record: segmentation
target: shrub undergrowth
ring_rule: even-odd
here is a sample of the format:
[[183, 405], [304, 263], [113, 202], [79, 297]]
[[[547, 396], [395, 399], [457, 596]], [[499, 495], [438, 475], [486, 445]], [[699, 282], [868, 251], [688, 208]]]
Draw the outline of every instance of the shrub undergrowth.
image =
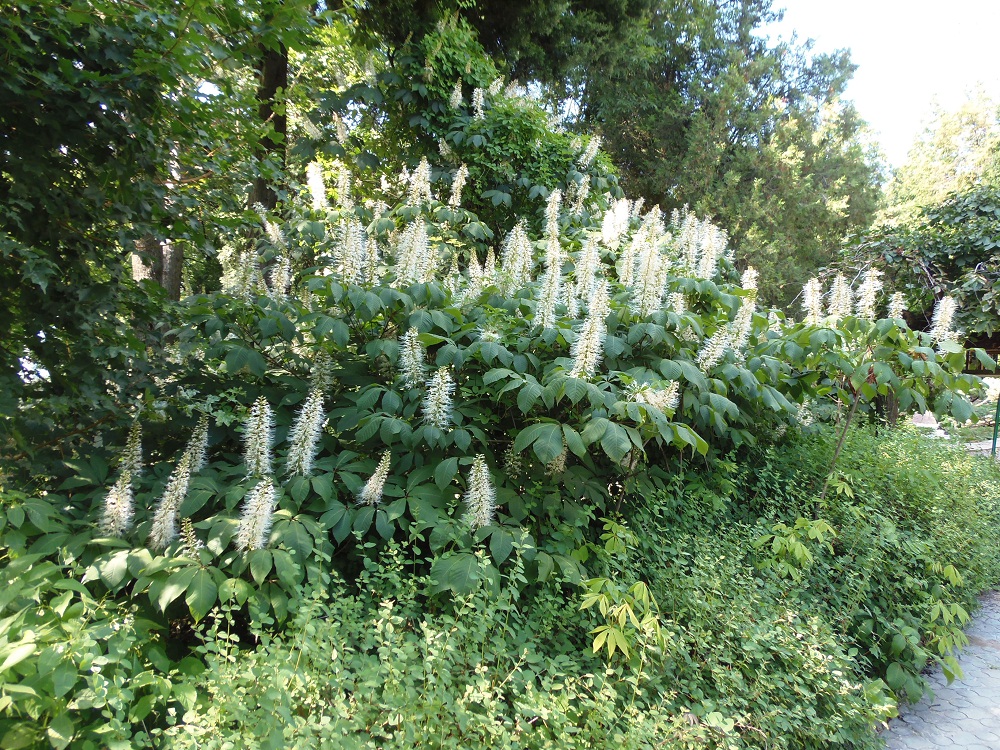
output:
[[798, 438], [790, 445], [758, 450], [714, 469], [680, 472], [662, 494], [627, 505], [616, 523], [619, 546], [594, 543], [594, 570], [625, 584], [645, 582], [663, 633], [658, 645], [637, 629], [628, 656], [593, 652], [589, 631], [604, 622], [595, 607], [580, 613], [580, 588], [558, 579], [524, 588], [521, 550], [496, 591], [484, 585], [443, 607], [423, 597], [429, 581], [413, 575], [405, 554], [393, 544], [383, 550], [352, 583], [339, 579], [309, 590], [283, 635], [257, 634], [257, 646], [244, 651], [225, 609], [200, 632], [207, 671], [187, 679], [199, 697], [163, 741], [170, 747], [373, 747], [501, 747], [852, 748], [879, 747], [875, 727], [895, 712], [894, 694], [915, 701], [927, 687], [921, 671], [932, 660], [945, 661], [963, 640], [956, 626], [974, 609], [977, 593], [1000, 580], [1000, 554], [989, 540], [1000, 519], [1000, 472], [987, 462], [905, 430], [879, 434], [860, 428], [849, 435], [840, 465], [841, 483], [820, 511], [831, 527], [827, 543], [799, 534], [811, 554], [794, 577], [774, 565], [773, 528], [809, 516], [832, 440], [828, 431]]

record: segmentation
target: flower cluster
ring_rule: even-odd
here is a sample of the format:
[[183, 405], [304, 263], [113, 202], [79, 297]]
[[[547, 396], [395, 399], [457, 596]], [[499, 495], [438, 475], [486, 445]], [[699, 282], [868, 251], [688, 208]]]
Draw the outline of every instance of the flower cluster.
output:
[[806, 284], [803, 289], [802, 296], [802, 306], [806, 314], [805, 323], [811, 325], [819, 325], [824, 319], [822, 297], [822, 287], [820, 281], [816, 278], [811, 278]]
[[404, 383], [407, 388], [415, 388], [424, 381], [425, 369], [425, 350], [419, 340], [419, 332], [415, 327], [411, 327], [401, 338], [399, 344], [399, 364]]
[[527, 234], [524, 220], [520, 220], [510, 232], [505, 240], [501, 255], [501, 267], [503, 271], [501, 281], [501, 292], [508, 296], [531, 282], [534, 263], [532, 243]]
[[269, 477], [263, 477], [250, 491], [245, 498], [238, 530], [236, 536], [236, 546], [238, 550], [249, 551], [262, 549], [266, 546], [271, 526], [276, 498], [276, 489], [273, 479]]
[[426, 383], [426, 392], [423, 404], [423, 415], [426, 422], [430, 425], [446, 431], [450, 429], [452, 424], [452, 398], [455, 387], [450, 371], [447, 367], [440, 367]]
[[290, 435], [290, 446], [287, 458], [287, 473], [291, 475], [309, 476], [312, 470], [312, 466], [319, 449], [319, 439], [322, 434], [322, 428], [326, 415], [324, 408], [324, 397], [321, 390], [315, 388], [310, 391], [295, 420]]
[[832, 319], [837, 320], [850, 316], [853, 310], [853, 293], [847, 280], [842, 274], [838, 274], [835, 278], [831, 288], [829, 309], [828, 311], [829, 315]]
[[905, 295], [901, 292], [894, 292], [890, 298], [887, 315], [891, 319], [902, 319], [906, 311], [906, 300]]
[[391, 456], [389, 451], [385, 451], [382, 456], [380, 461], [371, 477], [368, 480], [358, 494], [358, 504], [363, 505], [374, 506], [378, 505], [381, 501], [385, 483], [389, 474]]
[[464, 163], [456, 171], [452, 183], [451, 194], [449, 200], [449, 205], [453, 207], [459, 207], [461, 204], [461, 197], [462, 191], [469, 174], [469, 170]]
[[465, 521], [473, 530], [492, 524], [496, 509], [496, 496], [484, 455], [480, 454], [475, 457], [468, 479], [465, 500], [466, 510]]
[[959, 341], [960, 333], [953, 329], [954, 318], [957, 311], [957, 303], [953, 297], [947, 296], [937, 302], [932, 317], [932, 327], [929, 333], [932, 339], [939, 343]]
[[262, 396], [256, 400], [251, 408], [244, 430], [245, 454], [245, 461], [247, 469], [247, 476], [264, 476], [272, 473], [271, 447], [273, 439], [273, 415], [269, 402]]
[[134, 501], [132, 485], [132, 472], [126, 470], [121, 472], [116, 482], [105, 498], [101, 518], [100, 527], [103, 532], [112, 536], [121, 536], [130, 529], [134, 513]]
[[459, 109], [463, 103], [462, 81], [460, 79], [456, 81], [449, 100], [449, 107], [453, 110]]
[[410, 176], [407, 198], [408, 205], [417, 206], [422, 203], [429, 202], [433, 199], [431, 185], [431, 168], [426, 157], [423, 157], [417, 167]]
[[665, 388], [655, 387], [649, 384], [639, 383], [633, 383], [626, 390], [626, 395], [629, 400], [639, 404], [651, 406], [665, 413], [673, 413], [679, 404], [680, 394], [680, 384], [672, 380]]
[[307, 167], [306, 173], [307, 177], [307, 184], [311, 197], [313, 211], [325, 211], [328, 207], [325, 185], [321, 165], [317, 162], [311, 162]]
[[588, 378], [593, 376], [602, 357], [604, 343], [606, 336], [606, 320], [609, 310], [608, 284], [605, 280], [597, 285], [586, 317], [578, 334], [571, 347], [571, 355], [573, 359], [573, 365], [570, 372], [570, 377], [579, 378]]
[[436, 270], [436, 265], [433, 259], [429, 245], [427, 227], [423, 220], [418, 220], [410, 223], [403, 231], [396, 247], [396, 265], [395, 270], [398, 284], [404, 285], [428, 281]]
[[881, 271], [874, 267], [869, 269], [858, 289], [856, 303], [856, 314], [857, 318], [872, 320], [876, 317], [875, 311], [879, 292], [882, 288]]

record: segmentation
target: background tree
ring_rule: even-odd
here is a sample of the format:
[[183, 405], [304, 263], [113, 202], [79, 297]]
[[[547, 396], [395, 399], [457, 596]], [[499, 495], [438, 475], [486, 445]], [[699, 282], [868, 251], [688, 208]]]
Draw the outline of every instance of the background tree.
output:
[[980, 184], [997, 184], [1000, 179], [1000, 106], [981, 90], [973, 93], [956, 111], [946, 112], [937, 105], [929, 121], [909, 152], [906, 161], [894, 175], [887, 187], [887, 207], [879, 219], [892, 223], [904, 223], [919, 216], [919, 208], [942, 203], [950, 194], [965, 192]]

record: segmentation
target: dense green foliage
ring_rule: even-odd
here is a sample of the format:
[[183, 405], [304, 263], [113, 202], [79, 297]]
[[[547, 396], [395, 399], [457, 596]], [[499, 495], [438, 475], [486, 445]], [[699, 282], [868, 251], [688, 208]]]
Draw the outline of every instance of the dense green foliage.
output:
[[[107, 292], [105, 307], [78, 308], [72, 321], [4, 288], [16, 336], [6, 356], [0, 494], [0, 745], [6, 747], [317, 746], [497, 746], [872, 747], [872, 725], [921, 691], [920, 667], [933, 658], [952, 670], [960, 623], [979, 589], [996, 579], [996, 559], [982, 544], [996, 520], [995, 471], [945, 451], [931, 460], [918, 489], [901, 473], [923, 446], [906, 433], [877, 439], [847, 426], [876, 418], [879, 403], [968, 417], [975, 379], [961, 375], [967, 352], [942, 332], [924, 333], [883, 315], [875, 284], [855, 307], [800, 323], [758, 306], [757, 273], [738, 273], [725, 232], [685, 210], [668, 213], [624, 198], [612, 160], [595, 140], [564, 131], [525, 88], [505, 84], [466, 19], [417, 4], [422, 33], [398, 40], [373, 7], [317, 10], [302, 2], [193, 4], [179, 17], [172, 3], [107, 3], [91, 33], [133, 41], [108, 69], [90, 73], [87, 45], [58, 70], [100, 104], [131, 82], [150, 93], [150, 121], [137, 126], [129, 97], [120, 105], [134, 159], [106, 162], [69, 146], [82, 121], [101, 121], [104, 109], [65, 117], [65, 143], [35, 154], [52, 185], [110, 190], [61, 232], [41, 219], [49, 238], [33, 239], [15, 214], [43, 193], [5, 147], [0, 185], [19, 194], [4, 218], [3, 252], [19, 259], [10, 276], [46, 293], [56, 277], [31, 277], [33, 257], [56, 275], [78, 269]], [[28, 78], [49, 62], [32, 54], [83, 34], [78, 6], [50, 3], [34, 13], [27, 3], [0, 26]], [[172, 303], [155, 279], [136, 283], [125, 273], [136, 238], [183, 249], [185, 298]], [[746, 36], [766, 4], [747, 16], [692, 19]], [[20, 98], [6, 113], [19, 139], [29, 109]], [[59, 118], [56, 96], [34, 115]], [[87, 135], [82, 144], [103, 153], [106, 138]], [[76, 245], [81, 226], [103, 242]], [[52, 15], [51, 38], [31, 31]], [[808, 426], [831, 417], [837, 431]]]
[[981, 334], [992, 336], [1000, 327], [1000, 187], [983, 185], [964, 192], [951, 194], [943, 202], [922, 207], [914, 219], [895, 225], [884, 225], [871, 232], [853, 250], [858, 258], [884, 269], [895, 289], [905, 290], [912, 313], [928, 320], [935, 300], [950, 294], [958, 303], [959, 310], [957, 318], [962, 330], [972, 339]]
[[[852, 434], [845, 449], [840, 490], [823, 510], [833, 528], [816, 539], [795, 527], [796, 513], [808, 512], [823, 463], [833, 444], [824, 431], [779, 449], [756, 451], [711, 473], [686, 470], [655, 496], [628, 506], [601, 540], [589, 539], [594, 573], [613, 577], [617, 592], [644, 581], [663, 632], [662, 646], [637, 633], [630, 660], [593, 655], [587, 631], [605, 622], [595, 607], [581, 618], [578, 595], [564, 576], [524, 588], [525, 549], [517, 548], [497, 593], [481, 585], [443, 610], [423, 597], [431, 583], [398, 545], [372, 551], [357, 579], [306, 590], [283, 636], [255, 629], [250, 652], [238, 650], [248, 641], [228, 605], [204, 630], [199, 650], [208, 669], [179, 681], [179, 694], [191, 695], [164, 747], [221, 747], [259, 742], [261, 747], [466, 747], [474, 743], [520, 747], [646, 747], [660, 742], [676, 748], [813, 747], [877, 747], [871, 727], [893, 708], [886, 684], [915, 698], [922, 689], [921, 669], [928, 659], [946, 658], [978, 590], [996, 581], [1000, 564], [991, 536], [1000, 512], [996, 470], [987, 463], [906, 432], [882, 438], [864, 429]], [[788, 573], [776, 565], [786, 548], [793, 549]], [[484, 581], [487, 561], [478, 557]]]

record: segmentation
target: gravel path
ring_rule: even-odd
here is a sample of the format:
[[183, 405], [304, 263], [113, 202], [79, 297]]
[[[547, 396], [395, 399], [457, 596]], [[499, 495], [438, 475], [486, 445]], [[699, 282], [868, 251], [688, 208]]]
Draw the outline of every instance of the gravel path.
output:
[[892, 721], [889, 728], [883, 735], [889, 750], [946, 750], [950, 748], [966, 750], [1000, 750], [1000, 592], [989, 592], [981, 598], [982, 608], [976, 615], [966, 633], [970, 642], [958, 658], [965, 676], [949, 685], [940, 673], [929, 678], [935, 697], [924, 697], [919, 703], [902, 709], [900, 718]]

